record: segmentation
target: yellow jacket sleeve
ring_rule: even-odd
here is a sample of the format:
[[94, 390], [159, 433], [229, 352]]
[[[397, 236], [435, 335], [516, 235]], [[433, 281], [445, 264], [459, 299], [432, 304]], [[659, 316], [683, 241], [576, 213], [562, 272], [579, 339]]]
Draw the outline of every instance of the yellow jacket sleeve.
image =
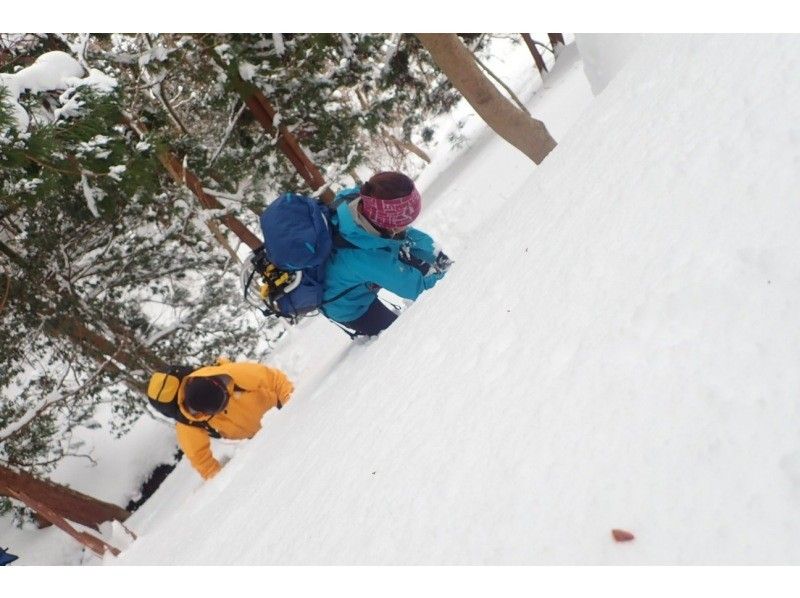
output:
[[198, 427], [177, 423], [176, 428], [178, 442], [182, 450], [192, 465], [205, 480], [209, 479], [215, 475], [220, 471], [221, 467], [220, 463], [214, 458], [211, 449], [210, 439], [206, 431]]
[[293, 384], [281, 370], [265, 367], [269, 372], [271, 381], [270, 382], [279, 402], [279, 406], [285, 405], [294, 390]]

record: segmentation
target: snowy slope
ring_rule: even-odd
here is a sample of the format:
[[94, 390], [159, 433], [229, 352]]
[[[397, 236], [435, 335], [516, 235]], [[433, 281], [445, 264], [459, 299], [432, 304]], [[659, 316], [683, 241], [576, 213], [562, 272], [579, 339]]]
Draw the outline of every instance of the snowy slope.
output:
[[[800, 36], [648, 38], [541, 167], [515, 165], [514, 150], [488, 143], [441, 190], [421, 223], [453, 250], [457, 262], [447, 279], [415, 304], [385, 335], [366, 343], [325, 346], [336, 330], [319, 320], [296, 332], [292, 350], [314, 369], [315, 382], [303, 384], [285, 410], [266, 415], [264, 432], [238, 450], [221, 474], [209, 483], [191, 485], [186, 467], [129, 522], [140, 538], [110, 564], [289, 564], [800, 563], [800, 434], [798, 430], [800, 299], [800, 204], [796, 201], [800, 180]], [[617, 526], [637, 534], [634, 543], [614, 544], [609, 531]]]
[[[75, 433], [96, 463], [78, 458], [65, 458], [51, 476], [54, 480], [96, 497], [123, 505], [136, 496], [141, 485], [156, 465], [171, 462], [176, 448], [174, 429], [164, 422], [145, 417], [137, 422], [132, 432], [119, 439], [110, 435], [106, 427], [97, 430], [79, 429]], [[424, 188], [429, 213], [434, 202], [444, 205], [452, 198], [463, 194], [454, 182], [460, 178], [459, 171], [474, 160], [490, 160], [503, 166], [498, 171], [511, 180], [516, 180], [530, 169], [527, 159], [505, 148], [495, 158], [496, 147], [505, 147], [505, 143], [498, 141], [466, 103], [462, 100], [453, 110], [430, 123], [438, 129], [431, 152], [433, 163], [425, 168], [418, 184]], [[492, 54], [486, 61], [524, 100], [539, 94], [536, 101], [554, 134], [560, 137], [590, 98], [585, 80], [575, 74], [577, 56], [573, 48], [563, 55], [544, 87], [523, 44], [514, 45], [507, 38], [492, 41]], [[316, 388], [350, 342], [340, 331], [328, 325], [307, 321], [292, 330], [282, 341], [281, 348], [271, 356], [271, 362], [288, 372], [297, 384], [299, 393]], [[37, 530], [32, 524], [18, 530], [7, 515], [0, 519], [0, 546], [9, 546], [21, 557], [14, 565], [97, 564], [100, 560], [57, 529]], [[162, 493], [169, 503], [200, 486], [200, 479], [183, 463], [169, 478]], [[493, 205], [474, 197], [470, 209], [471, 219], [464, 219], [460, 226], [466, 231], [480, 223]], [[241, 444], [219, 441], [215, 450], [222, 455], [233, 455]], [[168, 516], [170, 510], [153, 508], [140, 516], [150, 522]], [[464, 145], [453, 149], [447, 139], [454, 132], [464, 137]], [[111, 419], [106, 410], [100, 410], [95, 419], [106, 424]], [[241, 358], [257, 358], [247, 347], [242, 347]], [[447, 238], [452, 242], [457, 236], [448, 233]], [[114, 546], [118, 538], [108, 538]]]

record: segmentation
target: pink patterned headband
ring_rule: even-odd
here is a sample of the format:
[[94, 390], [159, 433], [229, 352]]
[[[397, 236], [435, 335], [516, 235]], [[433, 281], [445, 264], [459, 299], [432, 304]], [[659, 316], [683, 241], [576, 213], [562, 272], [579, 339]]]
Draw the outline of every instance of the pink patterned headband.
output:
[[410, 194], [399, 198], [389, 199], [379, 199], [360, 193], [362, 213], [369, 221], [380, 228], [387, 229], [404, 228], [413, 222], [421, 212], [421, 197], [417, 189], [413, 188]]

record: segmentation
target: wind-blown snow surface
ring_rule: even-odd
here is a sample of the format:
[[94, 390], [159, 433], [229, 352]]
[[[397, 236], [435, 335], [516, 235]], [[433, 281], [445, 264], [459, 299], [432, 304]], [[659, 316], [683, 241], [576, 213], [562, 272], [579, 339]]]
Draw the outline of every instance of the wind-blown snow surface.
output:
[[584, 33], [575, 35], [575, 44], [579, 50], [581, 57], [584, 71], [594, 94], [598, 96], [635, 52], [644, 38], [644, 34], [632, 33], [614, 33], [610, 34], [596, 33]]
[[[297, 358], [317, 369], [282, 412], [267, 414], [264, 431], [240, 449], [218, 477], [188, 493], [175, 486], [191, 472], [184, 467], [128, 522], [140, 538], [112, 562], [123, 564], [291, 564], [800, 563], [800, 379], [797, 364], [800, 353], [800, 202], [800, 36], [648, 38], [545, 162], [514, 190], [496, 176], [499, 164], [475, 160], [460, 182], [464, 207], [479, 199], [497, 208], [456, 245], [456, 265], [444, 281], [410, 308], [390, 330], [370, 342], [348, 344], [321, 320], [292, 333], [308, 350]], [[435, 205], [422, 224], [448, 245], [447, 231], [470, 219], [454, 200]], [[633, 531], [637, 540], [622, 545], [611, 541], [611, 528]]]

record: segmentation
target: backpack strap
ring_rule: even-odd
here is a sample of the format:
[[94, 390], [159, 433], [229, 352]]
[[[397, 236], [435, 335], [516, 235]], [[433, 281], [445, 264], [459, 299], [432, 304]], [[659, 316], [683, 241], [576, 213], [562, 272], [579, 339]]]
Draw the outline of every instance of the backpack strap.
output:
[[333, 233], [332, 238], [333, 242], [334, 250], [339, 249], [358, 249], [358, 246], [352, 243], [342, 236], [339, 231], [338, 226], [333, 228]]
[[202, 428], [206, 430], [211, 437], [218, 439], [222, 437], [220, 433], [208, 423], [208, 421], [199, 422], [195, 422], [189, 421], [189, 425]]
[[345, 193], [338, 195], [330, 205], [330, 208], [334, 213], [342, 203], [345, 202], [349, 203], [360, 195], [360, 188], [356, 188], [349, 193]]

